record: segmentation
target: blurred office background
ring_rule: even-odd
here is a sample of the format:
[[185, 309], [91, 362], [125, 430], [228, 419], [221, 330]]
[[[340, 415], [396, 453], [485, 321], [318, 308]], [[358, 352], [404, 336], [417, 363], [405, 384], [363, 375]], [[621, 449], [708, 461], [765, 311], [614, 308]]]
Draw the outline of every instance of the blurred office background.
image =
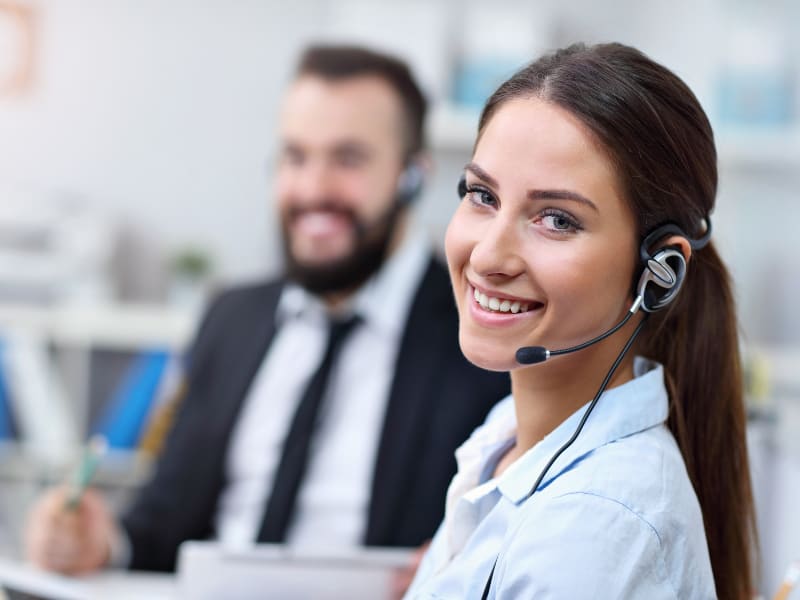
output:
[[720, 158], [721, 185], [714, 235], [735, 276], [748, 372], [752, 463], [762, 538], [764, 592], [775, 591], [787, 562], [800, 557], [800, 393], [800, 320], [794, 311], [800, 292], [800, 253], [793, 250], [800, 214], [795, 193], [800, 185], [800, 6], [791, 0], [553, 1], [371, 0], [0, 0], [0, 553], [17, 554], [23, 510], [42, 485], [61, 479], [78, 457], [80, 441], [96, 430], [110, 436], [114, 448], [98, 479], [121, 504], [147, 472], [147, 452], [157, 450], [159, 422], [175, 390], [176, 359], [190, 337], [203, 299], [219, 285], [276, 273], [281, 259], [270, 197], [278, 104], [300, 48], [312, 39], [358, 41], [391, 51], [411, 61], [433, 104], [428, 133], [435, 169], [418, 210], [419, 223], [438, 241], [456, 203], [455, 182], [469, 156], [480, 105], [496, 83], [539, 52], [574, 41], [620, 41], [637, 46], [681, 75], [696, 92], [715, 125]]

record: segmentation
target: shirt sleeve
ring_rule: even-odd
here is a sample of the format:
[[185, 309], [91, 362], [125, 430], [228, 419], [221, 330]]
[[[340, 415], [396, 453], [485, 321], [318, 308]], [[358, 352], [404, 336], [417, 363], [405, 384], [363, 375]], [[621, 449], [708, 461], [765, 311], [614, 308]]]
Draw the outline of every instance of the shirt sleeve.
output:
[[[647, 598], [651, 600], [676, 600], [678, 596], [667, 574], [660, 539], [655, 528], [630, 508], [614, 499], [583, 492], [574, 492], [549, 500], [546, 512], [532, 511], [529, 518], [522, 520], [510, 536], [498, 562], [492, 586], [494, 598], [580, 599], [611, 598]], [[536, 534], [526, 535], [527, 530]]]
[[127, 531], [121, 526], [117, 526], [110, 535], [109, 544], [109, 556], [108, 567], [120, 569], [126, 569], [130, 566], [131, 558], [131, 542]]

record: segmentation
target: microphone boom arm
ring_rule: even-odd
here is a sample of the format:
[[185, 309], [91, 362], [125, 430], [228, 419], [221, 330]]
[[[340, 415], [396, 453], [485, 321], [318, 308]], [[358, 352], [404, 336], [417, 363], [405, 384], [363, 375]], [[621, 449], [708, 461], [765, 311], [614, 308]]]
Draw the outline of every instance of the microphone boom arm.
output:
[[613, 334], [625, 325], [630, 319], [639, 309], [643, 300], [643, 296], [639, 294], [632, 304], [628, 312], [622, 320], [616, 325], [599, 336], [588, 341], [575, 346], [559, 350], [551, 351], [541, 346], [533, 346], [523, 347], [518, 349], [515, 356], [518, 363], [525, 365], [534, 364], [545, 361], [552, 356], [566, 354], [578, 351], [601, 341]]

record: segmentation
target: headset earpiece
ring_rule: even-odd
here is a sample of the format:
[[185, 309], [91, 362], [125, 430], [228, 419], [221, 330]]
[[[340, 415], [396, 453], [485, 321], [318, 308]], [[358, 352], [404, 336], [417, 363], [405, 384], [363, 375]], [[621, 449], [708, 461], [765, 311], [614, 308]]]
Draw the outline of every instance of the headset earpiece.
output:
[[685, 278], [687, 267], [687, 262], [681, 248], [675, 245], [662, 247], [652, 254], [650, 249], [669, 236], [678, 236], [684, 238], [693, 250], [700, 250], [709, 243], [711, 235], [711, 222], [708, 216], [702, 220], [705, 227], [702, 237], [696, 239], [690, 238], [676, 223], [666, 223], [656, 228], [646, 235], [640, 246], [639, 253], [643, 269], [635, 288], [636, 295], [642, 298], [641, 308], [648, 312], [654, 312], [662, 309], [672, 302], [677, 295]]
[[398, 179], [396, 197], [398, 205], [403, 206], [410, 204], [418, 197], [422, 189], [424, 181], [424, 173], [422, 168], [416, 161], [410, 161], [403, 170]]
[[648, 257], [637, 286], [637, 294], [642, 297], [642, 309], [648, 312], [655, 312], [665, 307], [672, 302], [677, 295], [684, 281], [687, 267], [686, 260], [681, 251], [672, 247], [668, 247], [660, 250], [653, 255]]

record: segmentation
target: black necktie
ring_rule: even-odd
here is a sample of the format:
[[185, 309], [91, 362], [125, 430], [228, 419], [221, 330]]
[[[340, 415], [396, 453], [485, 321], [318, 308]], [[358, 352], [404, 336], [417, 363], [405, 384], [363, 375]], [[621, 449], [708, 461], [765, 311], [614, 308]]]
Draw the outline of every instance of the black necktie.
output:
[[298, 405], [283, 445], [282, 455], [273, 482], [272, 490], [257, 538], [257, 542], [284, 543], [293, 513], [299, 488], [307, 466], [310, 446], [317, 423], [319, 411], [331, 369], [343, 341], [352, 330], [359, 319], [354, 316], [342, 321], [330, 321], [328, 343], [321, 364], [312, 376]]

